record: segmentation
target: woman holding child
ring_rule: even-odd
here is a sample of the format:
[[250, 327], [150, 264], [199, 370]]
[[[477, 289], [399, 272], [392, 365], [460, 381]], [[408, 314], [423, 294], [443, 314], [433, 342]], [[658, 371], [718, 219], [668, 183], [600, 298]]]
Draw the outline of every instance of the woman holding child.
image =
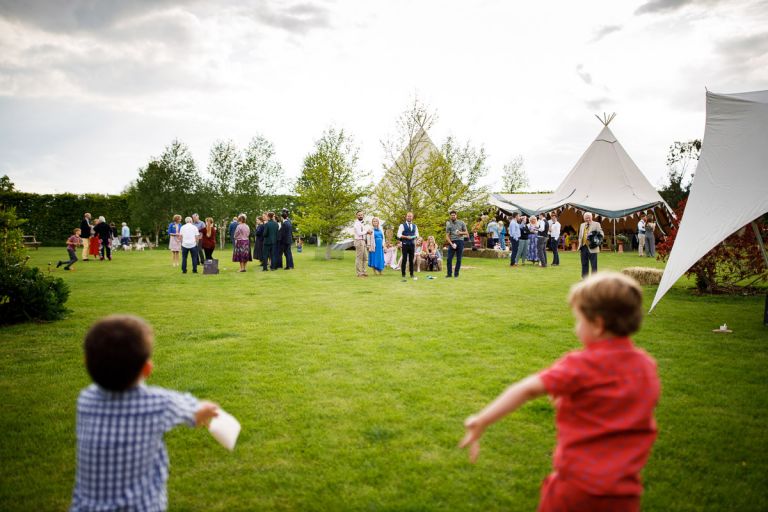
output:
[[181, 236], [180, 231], [182, 226], [181, 221], [181, 215], [175, 214], [172, 221], [169, 225], [167, 232], [169, 236], [169, 249], [172, 255], [172, 266], [176, 268], [179, 264], [181, 247]]

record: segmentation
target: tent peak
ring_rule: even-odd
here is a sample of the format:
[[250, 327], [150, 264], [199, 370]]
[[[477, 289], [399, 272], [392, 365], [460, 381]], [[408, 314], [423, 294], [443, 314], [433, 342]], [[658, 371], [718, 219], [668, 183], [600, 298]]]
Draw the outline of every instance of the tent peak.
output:
[[616, 113], [614, 112], [609, 115], [605, 113], [603, 113], [602, 119], [599, 115], [595, 114], [595, 116], [606, 128], [610, 122], [616, 117]]

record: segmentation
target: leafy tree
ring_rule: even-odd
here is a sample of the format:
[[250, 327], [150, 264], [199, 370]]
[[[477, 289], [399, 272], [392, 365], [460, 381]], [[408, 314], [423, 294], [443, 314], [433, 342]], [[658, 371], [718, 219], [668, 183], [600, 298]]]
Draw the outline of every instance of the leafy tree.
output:
[[3, 175], [0, 179], [0, 192], [15, 192], [15, 186], [14, 184], [7, 175]]
[[142, 226], [149, 226], [157, 241], [161, 232], [175, 213], [185, 215], [201, 207], [201, 192], [203, 183], [194, 160], [186, 145], [175, 139], [164, 151], [160, 157], [153, 159], [140, 171], [137, 180], [129, 186], [129, 203], [133, 218]]
[[33, 320], [54, 320], [62, 317], [66, 312], [65, 304], [69, 295], [69, 288], [63, 279], [46, 275], [37, 268], [26, 266], [27, 259], [23, 245], [21, 227], [25, 221], [16, 217], [15, 208], [0, 206], [0, 324], [7, 324]]
[[344, 131], [330, 128], [316, 141], [314, 152], [306, 156], [302, 172], [297, 181], [295, 189], [303, 205], [302, 212], [295, 216], [296, 223], [300, 225], [305, 233], [317, 233], [327, 243], [325, 258], [331, 259], [331, 245], [341, 231], [353, 218], [364, 197], [369, 194], [369, 187], [359, 185], [359, 179], [365, 175], [357, 170], [358, 152], [351, 139]]
[[685, 142], [676, 142], [670, 146], [667, 156], [667, 166], [668, 170], [667, 181], [659, 191], [663, 199], [670, 205], [675, 205], [688, 197], [693, 176], [693, 172], [690, 167], [694, 167], [698, 161], [701, 149], [701, 140], [696, 139]]
[[472, 218], [481, 213], [487, 204], [488, 189], [479, 185], [479, 180], [487, 173], [485, 149], [481, 147], [477, 149], [467, 143], [463, 146], [457, 143], [452, 137], [448, 137], [437, 152], [432, 152], [424, 173], [423, 203], [420, 208], [421, 216], [418, 221], [423, 233], [435, 234], [438, 239], [442, 238], [449, 211], [456, 210], [460, 218]]
[[523, 156], [519, 155], [514, 158], [504, 165], [502, 178], [503, 188], [503, 192], [508, 193], [513, 193], [529, 186], [529, 182], [526, 171], [523, 169], [524, 161]]
[[[716, 246], [700, 259], [686, 272], [686, 276], [694, 276], [697, 289], [703, 293], [735, 293], [756, 284], [768, 282], [768, 269], [765, 265], [755, 234], [751, 226], [746, 225]], [[679, 226], [679, 221], [670, 231], [664, 242], [657, 246], [658, 257], [662, 262], [668, 259], [675, 241]], [[675, 211], [678, 221], [682, 220], [687, 198], [680, 201]], [[768, 231], [765, 224], [758, 222], [758, 228], [763, 238], [768, 238]]]
[[415, 98], [412, 106], [400, 115], [397, 121], [397, 135], [390, 140], [382, 141], [385, 157], [384, 168], [386, 172], [374, 191], [375, 208], [386, 222], [395, 223], [404, 218], [407, 212], [412, 211], [417, 219], [423, 218], [426, 196], [427, 172], [432, 154], [439, 151], [427, 134], [437, 119], [437, 114]]

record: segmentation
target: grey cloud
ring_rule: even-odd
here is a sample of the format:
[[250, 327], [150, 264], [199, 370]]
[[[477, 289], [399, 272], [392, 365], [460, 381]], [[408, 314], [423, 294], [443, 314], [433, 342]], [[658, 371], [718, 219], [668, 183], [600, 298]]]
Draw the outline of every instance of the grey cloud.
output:
[[576, 68], [576, 71], [580, 78], [588, 85], [592, 85], [592, 79], [591, 74], [584, 70], [584, 68], [583, 64], [579, 64]]
[[695, 0], [650, 0], [639, 7], [634, 13], [638, 15], [648, 13], [652, 13], [672, 11], [676, 10], [687, 4], [694, 3]]
[[260, 2], [247, 9], [246, 14], [252, 19], [269, 26], [297, 34], [305, 34], [312, 30], [331, 27], [331, 19], [330, 12], [327, 7], [313, 4], [301, 3], [285, 6], [275, 3], [273, 7], [266, 2]]
[[596, 99], [587, 100], [584, 102], [588, 109], [592, 111], [599, 111], [603, 109], [604, 105], [610, 103], [610, 98], [606, 97], [594, 98]]
[[92, 31], [100, 31], [111, 27], [121, 21], [165, 9], [171, 6], [187, 3], [182, 0], [128, 0], [112, 1], [90, 0], [28, 0], [24, 1], [6, 0], [0, 0], [0, 17], [38, 27], [51, 32]]
[[606, 25], [608, 26], [603, 26], [598, 29], [597, 30], [592, 40], [594, 42], [598, 41], [610, 34], [621, 30], [623, 26], [619, 25]]
[[723, 59], [724, 63], [723, 76], [740, 77], [742, 86], [751, 81], [758, 83], [764, 83], [768, 78], [768, 31], [729, 39], [719, 42], [716, 47], [718, 53]]

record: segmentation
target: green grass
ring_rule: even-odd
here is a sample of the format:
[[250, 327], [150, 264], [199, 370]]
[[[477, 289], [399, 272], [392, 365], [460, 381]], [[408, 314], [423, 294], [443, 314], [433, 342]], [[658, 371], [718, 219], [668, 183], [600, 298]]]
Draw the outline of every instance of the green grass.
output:
[[[17, 325], [0, 329], [0, 394], [4, 405], [0, 423], [0, 510], [65, 510], [70, 500], [75, 468], [75, 399], [89, 379], [83, 367], [82, 338], [89, 325], [103, 315], [123, 311], [148, 318], [156, 331], [155, 371], [149, 383], [187, 391], [219, 403], [239, 419], [244, 427], [234, 453], [225, 452], [205, 431], [179, 427], [166, 436], [172, 464], [168, 499], [173, 510], [535, 510], [540, 482], [549, 472], [554, 441], [553, 408], [545, 398], [531, 403], [487, 431], [478, 465], [472, 466], [455, 446], [463, 433], [462, 421], [514, 381], [548, 365], [566, 351], [579, 347], [564, 297], [580, 275], [576, 254], [564, 253], [561, 268], [510, 268], [504, 260], [466, 259], [461, 278], [400, 282], [399, 272], [386, 271], [384, 277], [355, 278], [353, 255], [329, 262], [317, 261], [310, 250], [296, 256], [296, 271], [261, 273], [254, 264], [242, 275], [222, 252], [220, 276], [184, 275], [169, 266], [169, 251], [117, 254], [113, 262], [77, 262], [74, 273], [52, 270], [71, 284], [70, 315], [57, 323]], [[768, 510], [768, 331], [761, 323], [764, 297], [695, 297], [684, 280], [669, 292], [634, 339], [658, 360], [663, 390], [657, 413], [660, 434], [645, 472], [644, 510]], [[659, 264], [630, 254], [616, 255], [600, 254], [600, 269]], [[31, 251], [32, 263], [42, 267], [66, 255], [63, 248]], [[735, 333], [717, 336], [710, 330], [726, 321]], [[649, 305], [656, 287], [646, 287], [645, 301]]]

